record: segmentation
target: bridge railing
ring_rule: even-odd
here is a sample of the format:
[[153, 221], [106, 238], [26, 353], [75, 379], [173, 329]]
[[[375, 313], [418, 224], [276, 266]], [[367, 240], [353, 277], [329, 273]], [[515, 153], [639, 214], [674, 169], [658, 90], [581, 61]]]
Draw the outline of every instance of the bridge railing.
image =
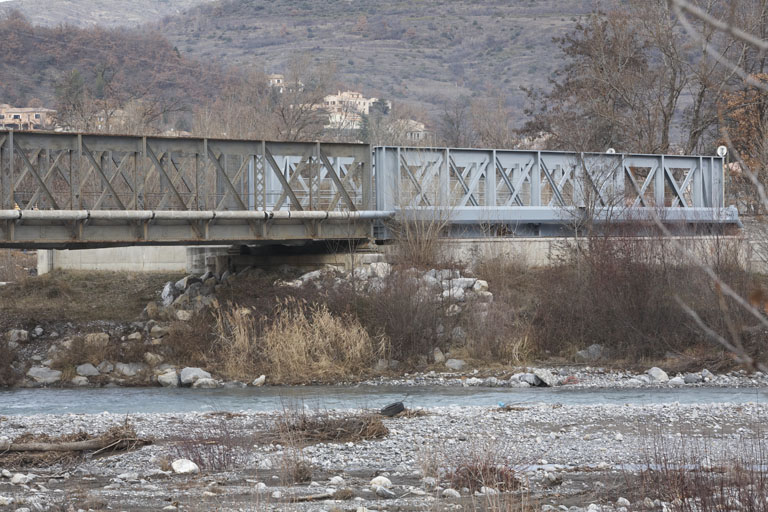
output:
[[455, 219], [470, 222], [481, 222], [491, 216], [495, 219], [513, 221], [533, 220], [531, 212], [545, 213], [551, 217], [556, 210], [576, 208], [603, 212], [608, 209], [641, 211], [649, 209], [684, 212], [697, 212], [723, 208], [723, 161], [720, 157], [656, 155], [436, 148], [376, 147], [374, 151], [377, 206], [380, 210], [394, 209], [416, 211], [427, 209], [449, 209]]
[[371, 209], [373, 194], [370, 146], [360, 144], [298, 143], [186, 138], [174, 138], [0, 131], [0, 209], [79, 210], [230, 210], [355, 211]]

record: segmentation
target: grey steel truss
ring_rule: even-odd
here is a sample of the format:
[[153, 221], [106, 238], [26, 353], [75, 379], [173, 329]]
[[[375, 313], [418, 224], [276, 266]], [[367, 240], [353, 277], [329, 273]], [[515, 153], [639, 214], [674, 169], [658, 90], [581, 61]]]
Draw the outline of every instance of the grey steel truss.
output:
[[390, 216], [426, 220], [443, 219], [449, 225], [473, 226], [472, 234], [490, 226], [507, 225], [505, 232], [551, 233], [587, 216], [601, 223], [659, 216], [670, 222], [722, 224], [739, 221], [734, 211], [723, 207], [723, 161], [716, 157], [604, 154], [438, 148], [372, 147], [363, 144], [303, 143], [186, 138], [142, 137], [57, 133], [0, 131], [0, 246], [29, 247], [75, 247], [136, 244], [189, 244], [250, 243], [269, 240], [346, 239], [371, 238], [374, 226]]
[[384, 210], [396, 210], [401, 217], [425, 220], [440, 219], [448, 224], [461, 224], [477, 226], [506, 225], [513, 231], [524, 231], [531, 226], [536, 234], [555, 232], [565, 226], [584, 221], [586, 216], [595, 222], [650, 220], [655, 217], [671, 222], [720, 224], [738, 222], [736, 210], [723, 207], [723, 160], [718, 157], [654, 155], [436, 148], [377, 147], [374, 151], [376, 178], [377, 208]]

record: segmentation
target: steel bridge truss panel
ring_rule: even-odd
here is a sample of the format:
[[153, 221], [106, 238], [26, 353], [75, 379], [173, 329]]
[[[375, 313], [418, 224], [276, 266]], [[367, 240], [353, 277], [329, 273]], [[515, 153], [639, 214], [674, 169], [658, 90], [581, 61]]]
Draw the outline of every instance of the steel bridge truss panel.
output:
[[722, 208], [722, 158], [654, 155], [604, 154], [528, 151], [431, 148], [376, 147], [374, 153], [378, 209], [413, 209], [436, 208], [447, 210], [477, 211], [478, 222], [494, 211], [511, 208], [530, 208], [606, 210], [624, 210], [636, 208], [673, 209]]
[[370, 152], [367, 146], [355, 144], [285, 143], [274, 142], [95, 135], [0, 132], [0, 209], [143, 210], [247, 210], [352, 211], [370, 209], [372, 194]]

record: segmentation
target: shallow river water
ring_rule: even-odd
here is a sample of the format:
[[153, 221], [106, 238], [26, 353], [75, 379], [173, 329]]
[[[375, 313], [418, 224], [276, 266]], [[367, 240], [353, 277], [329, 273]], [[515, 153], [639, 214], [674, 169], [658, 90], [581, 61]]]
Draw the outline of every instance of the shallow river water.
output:
[[523, 405], [530, 403], [559, 403], [564, 405], [623, 404], [637, 405], [667, 403], [695, 404], [710, 403], [768, 403], [768, 390], [764, 388], [651, 388], [629, 389], [499, 388], [428, 386], [297, 386], [203, 390], [197, 389], [137, 388], [37, 389], [0, 390], [0, 415], [119, 413], [118, 414], [205, 411], [238, 411], [242, 410], [269, 411], [302, 406], [318, 409], [378, 408], [396, 401], [404, 401], [407, 407], [481, 406], [492, 407], [500, 404]]

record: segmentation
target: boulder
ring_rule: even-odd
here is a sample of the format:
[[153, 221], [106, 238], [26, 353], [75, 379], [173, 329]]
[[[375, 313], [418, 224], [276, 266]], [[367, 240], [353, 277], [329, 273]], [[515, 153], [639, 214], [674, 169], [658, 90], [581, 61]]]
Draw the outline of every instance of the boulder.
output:
[[7, 338], [10, 343], [20, 343], [28, 341], [29, 335], [28, 331], [20, 329], [12, 329], [7, 332]]
[[169, 281], [165, 285], [161, 293], [161, 302], [164, 307], [170, 306], [173, 302], [177, 294], [177, 292], [173, 283]]
[[192, 385], [193, 388], [200, 389], [214, 389], [219, 387], [219, 383], [215, 379], [209, 378], [200, 378], [195, 381]]
[[476, 281], [472, 287], [472, 290], [477, 293], [480, 292], [487, 292], [489, 288], [487, 281], [483, 280], [476, 280]]
[[137, 375], [141, 372], [147, 370], [147, 365], [143, 363], [121, 363], [119, 362], [115, 364], [115, 371], [120, 374], [127, 377], [133, 377]]
[[182, 370], [180, 376], [181, 384], [185, 386], [190, 386], [200, 379], [211, 379], [211, 374], [208, 372], [196, 367], [187, 367]]
[[550, 370], [544, 369], [539, 368], [534, 370], [533, 374], [541, 381], [544, 386], [549, 387], [553, 387], [558, 385], [558, 379]]
[[646, 371], [646, 373], [650, 378], [652, 383], [664, 383], [669, 381], [669, 378], [666, 372], [661, 369], [657, 367], [654, 367]]
[[252, 381], [251, 385], [254, 386], [259, 387], [264, 385], [266, 380], [266, 375], [262, 375]]
[[189, 288], [192, 284], [197, 283], [201, 283], [201, 279], [193, 275], [189, 275], [177, 281], [174, 285], [175, 289], [181, 292], [183, 292]]
[[150, 335], [154, 338], [161, 338], [167, 335], [169, 331], [167, 327], [159, 325], [155, 324], [157, 325], [153, 325], [150, 331]]
[[518, 380], [532, 386], [536, 387], [541, 385], [542, 383], [541, 379], [533, 373], [523, 373], [521, 374], [517, 374]]
[[109, 345], [110, 339], [109, 334], [101, 332], [99, 333], [90, 333], [85, 336], [85, 343], [86, 347], [93, 349], [101, 349], [105, 348]]
[[443, 299], [448, 300], [454, 300], [460, 302], [465, 301], [465, 292], [464, 288], [458, 287], [452, 287], [443, 291], [442, 295]]
[[140, 341], [144, 338], [143, 337], [142, 333], [137, 331], [132, 333], [125, 338], [129, 341]]
[[438, 364], [443, 363], [447, 360], [445, 356], [439, 347], [435, 347], [433, 351], [433, 356], [434, 362]]
[[40, 366], [34, 366], [27, 371], [26, 375], [37, 383], [44, 384], [53, 384], [59, 382], [61, 379], [62, 372], [57, 370], [53, 370], [49, 368]]
[[71, 384], [72, 384], [76, 386], [87, 386], [89, 383], [88, 378], [84, 376], [76, 376], [70, 380]]
[[180, 383], [178, 374], [174, 368], [163, 373], [157, 377], [157, 380], [160, 385], [164, 387], [178, 387]]
[[76, 367], [76, 373], [80, 376], [87, 377], [100, 375], [99, 371], [96, 367], [89, 363], [85, 363], [87, 364], [82, 364]]
[[369, 265], [372, 275], [381, 279], [383, 279], [389, 276], [391, 272], [391, 264], [384, 262], [374, 262]]
[[392, 483], [387, 477], [381, 476], [377, 476], [370, 481], [371, 488], [382, 487], [387, 488], [387, 489], [392, 487]]
[[704, 381], [704, 379], [700, 373], [689, 373], [684, 376], [684, 383], [687, 384], [695, 384], [700, 383]]
[[707, 382], [708, 382], [715, 379], [715, 375], [710, 372], [709, 370], [705, 369], [704, 369], [700, 372], [702, 379]]
[[330, 479], [330, 485], [335, 486], [339, 486], [344, 485], [344, 479], [340, 476], [335, 476]]
[[196, 474], [200, 472], [199, 466], [190, 460], [186, 459], [178, 459], [172, 462], [171, 466], [174, 472], [178, 474]]
[[111, 373], [114, 369], [114, 365], [111, 363], [107, 361], [103, 361], [97, 366], [97, 370], [101, 373]]
[[150, 352], [146, 352], [143, 357], [146, 363], [151, 367], [157, 366], [163, 362], [163, 357], [157, 354]]
[[678, 376], [668, 380], [668, 385], [673, 386], [682, 386], [686, 383], [683, 377]]
[[461, 495], [458, 491], [451, 488], [447, 488], [442, 491], [442, 497], [445, 498], [453, 499], [457, 499], [461, 497]]
[[394, 492], [387, 488], [383, 486], [376, 486], [374, 489], [375, 494], [379, 497], [386, 499], [394, 499], [398, 497]]
[[446, 367], [452, 370], [459, 371], [463, 369], [466, 365], [466, 362], [462, 360], [458, 359], [448, 359], [445, 363]]
[[599, 344], [593, 344], [583, 350], [576, 352], [575, 357], [576, 362], [592, 362], [597, 361], [605, 357], [605, 350], [603, 346]]
[[178, 321], [187, 322], [191, 320], [194, 314], [190, 311], [184, 310], [177, 310], [175, 315]]

